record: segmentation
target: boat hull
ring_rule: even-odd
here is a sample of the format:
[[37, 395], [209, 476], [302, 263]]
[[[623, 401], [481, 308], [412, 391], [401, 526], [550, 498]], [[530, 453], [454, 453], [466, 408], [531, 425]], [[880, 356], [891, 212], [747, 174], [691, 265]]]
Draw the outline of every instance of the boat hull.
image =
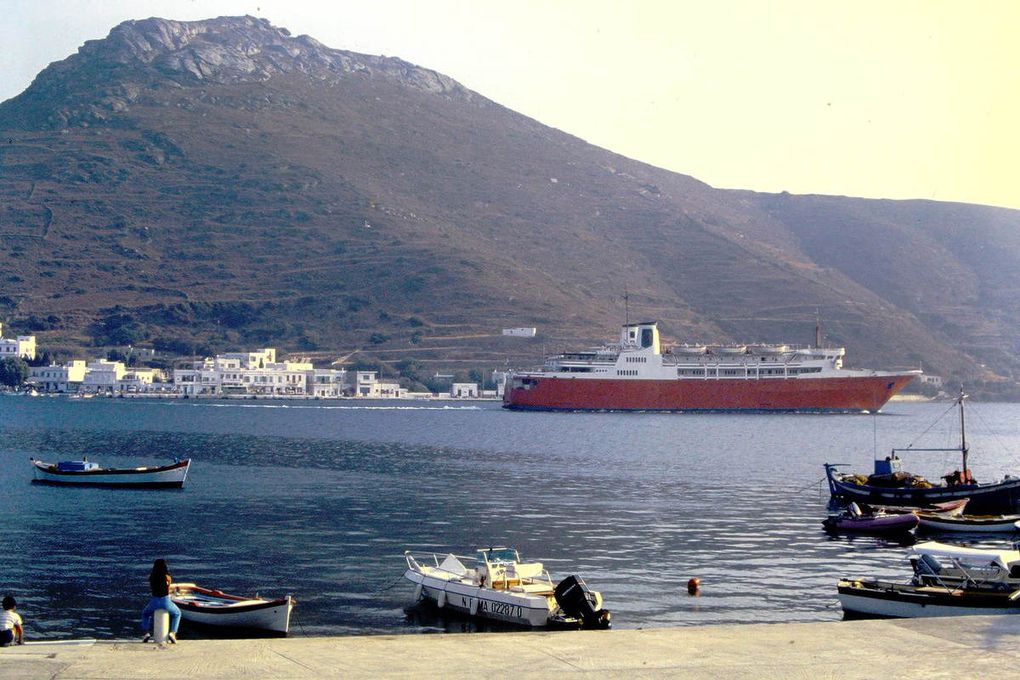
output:
[[918, 525], [919, 521], [918, 517], [911, 513], [869, 517], [829, 517], [822, 523], [828, 531], [872, 533], [901, 533], [909, 531]]
[[558, 377], [528, 374], [528, 385], [506, 389], [503, 407], [519, 410], [691, 411], [824, 412], [876, 412], [914, 378], [915, 374], [899, 374], [813, 378], [727, 379], [672, 379], [668, 380]]
[[60, 470], [54, 465], [40, 461], [33, 461], [34, 473], [33, 482], [42, 484], [105, 487], [134, 488], [179, 488], [184, 485], [190, 466], [190, 458], [170, 465], [153, 467], [96, 469], [90, 470]]
[[1012, 533], [1020, 531], [1020, 515], [1013, 515], [998, 517], [970, 517], [966, 516], [950, 517], [922, 513], [918, 515], [921, 527], [926, 530], [937, 531], [975, 533]]
[[289, 596], [273, 600], [249, 599], [227, 595], [199, 587], [186, 587], [171, 594], [172, 601], [181, 609], [182, 619], [190, 623], [221, 628], [256, 630], [283, 635], [288, 634], [290, 617], [293, 607], [293, 599]]
[[829, 471], [830, 491], [834, 497], [841, 498], [847, 502], [854, 501], [871, 505], [889, 505], [922, 506], [970, 498], [966, 510], [975, 514], [1011, 514], [1015, 512], [1020, 501], [1020, 478], [1013, 478], [992, 484], [971, 484], [948, 487], [881, 487], [869, 485], [860, 485], [835, 478], [835, 472]]
[[549, 625], [552, 612], [551, 590], [549, 596], [498, 590], [429, 576], [409, 568], [404, 575], [407, 580], [421, 587], [420, 597], [434, 604], [441, 609], [452, 610], [462, 614], [529, 627], [543, 627]]
[[962, 591], [939, 587], [920, 587], [875, 580], [840, 580], [837, 587], [839, 600], [845, 615], [849, 617], [871, 617], [904, 618], [973, 615], [997, 615], [1020, 614], [1020, 603], [1009, 600], [1009, 592], [988, 592]]

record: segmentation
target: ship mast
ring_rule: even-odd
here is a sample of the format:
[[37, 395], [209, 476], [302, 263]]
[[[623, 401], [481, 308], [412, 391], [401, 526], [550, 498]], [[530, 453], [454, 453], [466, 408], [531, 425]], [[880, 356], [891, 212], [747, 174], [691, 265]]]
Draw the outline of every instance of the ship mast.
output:
[[962, 455], [962, 469], [965, 473], [968, 469], [967, 465], [968, 461], [968, 448], [966, 443], [965, 424], [965, 416], [964, 401], [967, 395], [963, 391], [962, 386], [958, 400], [960, 411], [961, 442], [960, 447]]
[[[967, 396], [961, 387], [960, 393], [955, 403], [960, 408], [960, 444], [958, 448], [915, 448], [912, 444], [904, 448], [892, 448], [893, 457], [898, 452], [916, 451], [939, 452], [959, 451], [962, 455], [962, 473], [967, 471], [968, 456], [969, 450], [966, 443], [964, 402]], [[944, 417], [950, 411], [947, 409], [940, 418]]]

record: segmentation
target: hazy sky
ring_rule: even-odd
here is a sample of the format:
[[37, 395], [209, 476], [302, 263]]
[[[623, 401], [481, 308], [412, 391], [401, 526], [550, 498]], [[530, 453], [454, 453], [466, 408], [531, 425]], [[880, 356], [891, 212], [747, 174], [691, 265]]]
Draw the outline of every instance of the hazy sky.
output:
[[925, 1], [727, 0], [498, 0], [333, 0], [325, 3], [294, 0], [0, 0], [0, 101], [22, 92], [42, 68], [73, 53], [86, 40], [104, 37], [119, 21], [157, 16], [181, 20], [247, 14], [264, 17], [297, 35], [305, 32], [330, 47], [398, 57], [441, 72], [501, 104], [613, 151], [695, 177], [717, 187], [894, 198], [919, 198], [1020, 207], [1020, 0]]

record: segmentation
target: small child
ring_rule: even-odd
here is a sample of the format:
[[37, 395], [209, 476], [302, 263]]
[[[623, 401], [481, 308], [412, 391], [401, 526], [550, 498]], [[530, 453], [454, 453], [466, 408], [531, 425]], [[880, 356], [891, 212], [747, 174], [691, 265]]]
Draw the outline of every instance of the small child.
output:
[[5, 647], [15, 644], [19, 645], [23, 644], [23, 629], [21, 616], [15, 611], [17, 604], [14, 597], [8, 595], [2, 599], [2, 612], [0, 612], [0, 646]]

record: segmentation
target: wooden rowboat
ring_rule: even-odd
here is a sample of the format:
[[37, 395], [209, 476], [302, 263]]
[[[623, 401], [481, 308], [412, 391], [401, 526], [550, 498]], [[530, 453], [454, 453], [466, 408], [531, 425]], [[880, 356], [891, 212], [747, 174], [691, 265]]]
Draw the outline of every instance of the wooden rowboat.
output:
[[227, 628], [255, 630], [283, 635], [287, 635], [294, 601], [290, 595], [270, 600], [256, 596], [251, 598], [225, 593], [219, 590], [205, 588], [192, 583], [173, 583], [170, 598], [181, 610], [183, 620], [187, 622]]
[[992, 533], [1010, 533], [1020, 531], [1020, 514], [1000, 515], [973, 515], [947, 516], [935, 513], [917, 512], [921, 527], [927, 530], [938, 531]]
[[185, 459], [168, 465], [128, 468], [104, 468], [94, 462], [85, 459], [52, 463], [32, 459], [34, 474], [33, 482], [44, 484], [135, 488], [178, 488], [183, 486], [190, 467], [191, 459]]

